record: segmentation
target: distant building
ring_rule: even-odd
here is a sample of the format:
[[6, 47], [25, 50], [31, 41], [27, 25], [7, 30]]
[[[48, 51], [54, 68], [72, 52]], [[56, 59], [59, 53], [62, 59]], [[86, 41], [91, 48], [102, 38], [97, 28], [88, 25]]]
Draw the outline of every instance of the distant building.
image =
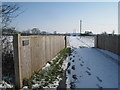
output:
[[70, 33], [71, 36], [79, 36], [81, 34], [79, 33]]
[[57, 34], [56, 30], [55, 32], [54, 30], [53, 34]]
[[90, 31], [85, 31], [85, 34], [88, 35], [92, 35], [94, 34]]

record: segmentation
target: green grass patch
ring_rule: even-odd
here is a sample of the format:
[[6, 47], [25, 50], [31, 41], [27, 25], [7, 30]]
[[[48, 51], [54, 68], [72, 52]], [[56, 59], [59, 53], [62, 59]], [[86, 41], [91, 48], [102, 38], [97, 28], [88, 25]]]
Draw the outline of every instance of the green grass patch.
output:
[[50, 84], [51, 84], [56, 80], [58, 76], [59, 76], [61, 79], [63, 75], [63, 71], [61, 67], [62, 67], [63, 62], [66, 58], [69, 54], [70, 56], [71, 50], [71, 48], [66, 48], [62, 50], [61, 50], [57, 56], [54, 60], [51, 61], [53, 62], [49, 62], [50, 66], [51, 67], [46, 67], [45, 69], [41, 70], [40, 71], [35, 73], [30, 79], [24, 79], [23, 82], [24, 86], [29, 86], [27, 87], [31, 88], [33, 84], [38, 83], [42, 82], [41, 83], [39, 87], [40, 88], [42, 88], [49, 85]]

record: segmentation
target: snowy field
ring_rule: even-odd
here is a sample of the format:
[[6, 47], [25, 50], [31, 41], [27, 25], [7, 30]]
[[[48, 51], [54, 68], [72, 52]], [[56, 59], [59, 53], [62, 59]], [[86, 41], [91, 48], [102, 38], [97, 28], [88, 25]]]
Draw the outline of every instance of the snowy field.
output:
[[68, 40], [68, 46], [76, 48], [85, 47], [89, 47], [87, 48], [94, 47], [94, 37], [87, 36], [77, 37], [71, 37], [73, 36], [67, 38]]
[[[67, 88], [118, 88], [118, 64], [114, 60], [118, 59], [118, 55], [112, 53], [108, 51], [95, 48], [91, 48], [89, 47], [94, 47], [94, 38], [78, 37], [69, 37], [68, 36], [69, 40], [68, 42], [70, 47], [72, 47], [72, 54], [68, 57], [67, 62], [68, 62], [68, 66], [66, 74], [67, 74], [67, 78], [66, 85], [67, 83]], [[110, 57], [107, 56], [111, 55], [110, 56]], [[83, 49], [82, 47], [83, 45]], [[87, 47], [89, 48], [86, 48]]]

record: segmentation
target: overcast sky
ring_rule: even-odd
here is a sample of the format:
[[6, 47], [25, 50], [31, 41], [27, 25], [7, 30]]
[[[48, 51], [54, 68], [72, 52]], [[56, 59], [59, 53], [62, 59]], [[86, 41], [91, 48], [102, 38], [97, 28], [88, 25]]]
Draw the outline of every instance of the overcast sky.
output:
[[82, 32], [87, 31], [91, 31], [94, 33], [100, 33], [105, 31], [111, 34], [114, 29], [116, 34], [118, 31], [118, 3], [116, 2], [17, 2], [17, 3], [20, 7], [21, 11], [25, 11], [21, 15], [14, 19], [11, 25], [11, 26], [15, 26], [17, 29], [18, 30], [25, 30], [34, 28], [38, 28], [41, 30], [51, 32], [55, 31], [63, 33], [68, 32], [79, 32], [79, 20], [82, 20]]

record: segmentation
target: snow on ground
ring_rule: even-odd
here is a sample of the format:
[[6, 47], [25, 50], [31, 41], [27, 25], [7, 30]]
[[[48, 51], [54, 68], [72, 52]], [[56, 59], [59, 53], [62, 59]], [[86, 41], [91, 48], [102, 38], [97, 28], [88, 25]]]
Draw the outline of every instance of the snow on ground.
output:
[[[43, 86], [43, 87], [45, 90], [49, 88], [54, 88], [52, 89], [56, 90], [59, 85], [59, 83], [61, 80], [62, 79], [58, 76], [56, 80], [51, 84], [49, 82], [48, 86]], [[32, 85], [32, 88], [35, 89], [39, 88], [39, 86], [43, 83], [41, 82], [46, 82], [44, 78], [43, 79], [39, 81]], [[46, 69], [46, 70], [50, 68], [51, 64], [47, 63], [42, 69], [42, 70]], [[53, 63], [53, 59], [54, 61], [57, 57], [58, 59], [58, 56], [59, 54], [53, 58], [50, 62], [51, 63]], [[68, 66], [64, 63], [62, 66], [63, 70], [66, 69], [65, 66]], [[20, 90], [28, 89], [28, 86], [25, 86], [21, 89]], [[57, 62], [58, 63], [60, 60], [57, 61]], [[64, 62], [65, 62], [65, 61], [64, 60]]]
[[[67, 61], [68, 61], [69, 66], [66, 73], [67, 77], [66, 84], [67, 84], [67, 88], [118, 88], [118, 64], [111, 59], [113, 58], [118, 59], [118, 55], [112, 53], [108, 51], [104, 50], [97, 50], [97, 48], [89, 48], [94, 46], [94, 38], [78, 37], [68, 37], [69, 39], [69, 46], [72, 47], [72, 52], [71, 56], [69, 56]], [[112, 58], [109, 57], [104, 54], [111, 55]], [[87, 48], [79, 48], [81, 47], [89, 47]], [[102, 53], [100, 52], [102, 51]]]
[[3, 80], [0, 84], [0, 89], [5, 88], [13, 88], [13, 85], [11, 85], [4, 81]]
[[119, 59], [120, 62], [119, 57], [120, 59], [120, 56], [117, 55], [113, 53], [106, 50], [96, 48], [98, 49], [96, 50], [98, 50], [112, 59], [116, 60], [118, 62]]
[[65, 61], [64, 59], [61, 69], [62, 68], [64, 70], [66, 70], [69, 58], [68, 56]]
[[77, 48], [82, 47], [94, 47], [94, 37], [87, 36], [81, 37], [71, 37], [73, 36], [69, 37], [68, 38], [69, 42], [68, 40], [69, 46]]
[[6, 47], [8, 48], [6, 49], [13, 50], [13, 36], [2, 36], [1, 40], [2, 39], [4, 41], [2, 45], [4, 49]]

